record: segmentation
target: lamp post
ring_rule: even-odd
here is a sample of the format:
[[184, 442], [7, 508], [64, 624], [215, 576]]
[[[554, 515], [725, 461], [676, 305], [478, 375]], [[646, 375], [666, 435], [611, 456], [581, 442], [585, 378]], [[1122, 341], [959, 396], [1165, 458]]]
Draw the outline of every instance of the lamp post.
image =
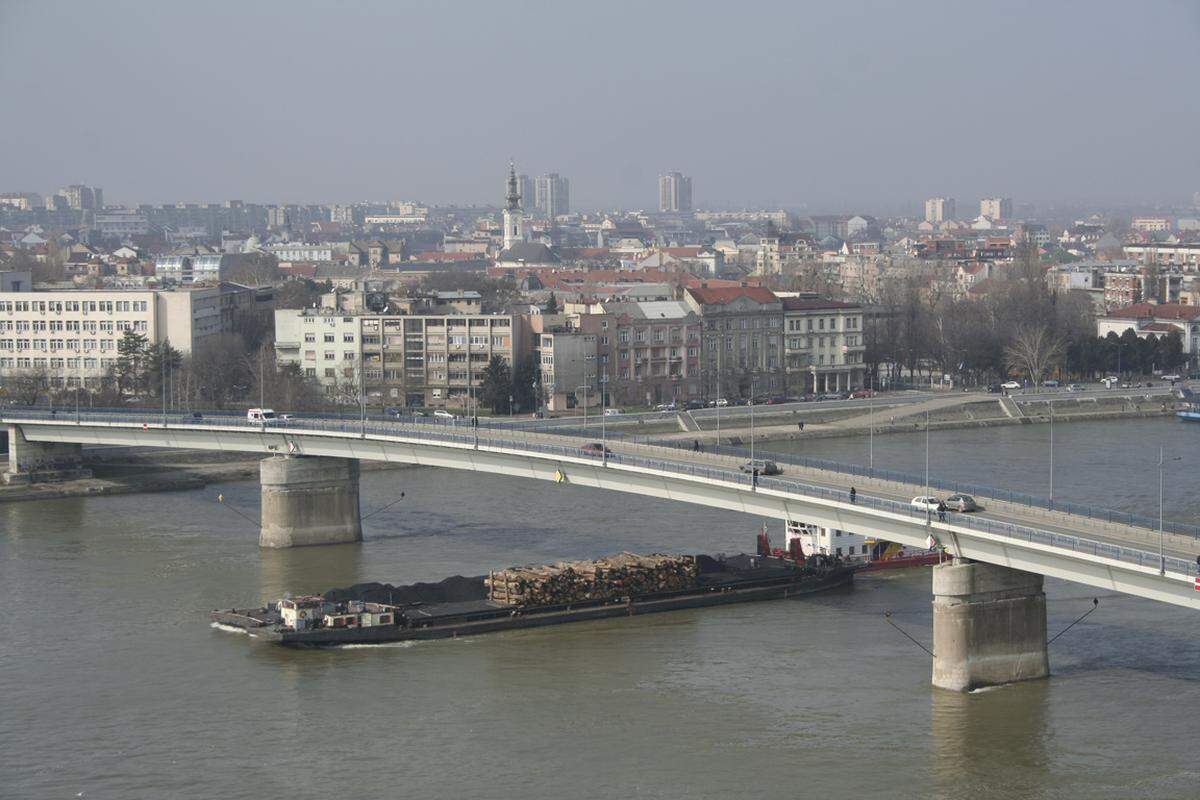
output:
[[606, 366], [600, 380], [600, 384], [602, 412], [601, 419], [602, 447], [601, 451], [602, 455], [602, 466], [607, 467], [607, 461], [606, 433], [607, 389], [607, 371]]
[[925, 414], [925, 500], [924, 504], [926, 508], [927, 526], [931, 524], [930, 493], [930, 416], [928, 410]]
[[1053, 400], [1049, 400], [1049, 417], [1050, 421], [1049, 436], [1049, 501], [1052, 508], [1054, 495], [1054, 415]]
[[[1165, 547], [1164, 524], [1164, 454], [1162, 445], [1160, 451], [1158, 463], [1159, 475], [1159, 514], [1160, 562], [1160, 575], [1165, 575]], [[1169, 461], [1179, 461], [1183, 457], [1174, 457]]]
[[721, 402], [723, 398], [721, 392], [720, 371], [718, 366], [716, 378], [716, 399], [715, 403], [716, 413], [716, 433], [715, 450], [719, 455], [720, 439]]
[[755, 430], [754, 407], [755, 383], [751, 380], [751, 393], [749, 402], [750, 404], [750, 453], [751, 467], [753, 470], [753, 463], [755, 456]]
[[874, 375], [871, 375], [870, 386], [868, 390], [868, 402], [869, 410], [868, 414], [869, 428], [869, 468], [873, 470], [873, 431], [874, 427], [873, 412]]

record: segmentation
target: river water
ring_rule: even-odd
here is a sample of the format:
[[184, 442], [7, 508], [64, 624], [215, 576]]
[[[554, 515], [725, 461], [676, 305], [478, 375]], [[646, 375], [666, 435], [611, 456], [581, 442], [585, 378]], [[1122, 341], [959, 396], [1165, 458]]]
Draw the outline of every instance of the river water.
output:
[[[920, 642], [932, 638], [928, 569], [860, 577], [853, 588], [815, 597], [399, 646], [297, 651], [267, 646], [209, 627], [207, 610], [369, 580], [414, 581], [520, 563], [634, 550], [733, 552], [751, 548], [760, 519], [581, 488], [429, 469], [366, 473], [362, 482], [364, 514], [407, 492], [400, 504], [367, 520], [363, 545], [261, 552], [252, 525], [216, 502], [216, 495], [255, 518], [258, 485], [240, 482], [186, 492], [5, 504], [0, 511], [0, 797], [10, 798], [566, 798], [1182, 798], [1200, 795], [1200, 765], [1193, 745], [1200, 703], [1200, 645], [1191, 611], [1102, 592], [1098, 611], [1051, 646], [1051, 679], [960, 696], [930, 688], [930, 658], [883, 621], [886, 610]], [[1057, 495], [1137, 510], [1158, 499], [1157, 446], [1184, 457], [1167, 481], [1168, 515], [1197, 522], [1194, 465], [1199, 426], [1149, 420], [1057, 426]], [[1045, 427], [1028, 426], [934, 433], [933, 472], [1034, 491], [1045, 477]], [[1051, 633], [1088, 609], [1094, 589], [1048, 580]], [[920, 471], [924, 464], [924, 437], [877, 437], [876, 465]], [[865, 460], [866, 440], [825, 440], [796, 445], [813, 456]]]

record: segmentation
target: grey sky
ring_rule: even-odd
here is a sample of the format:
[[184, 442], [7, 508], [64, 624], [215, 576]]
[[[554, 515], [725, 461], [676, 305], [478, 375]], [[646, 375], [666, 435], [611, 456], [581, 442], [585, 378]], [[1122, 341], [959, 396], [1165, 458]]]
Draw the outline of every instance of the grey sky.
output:
[[432, 203], [499, 202], [507, 158], [532, 174], [554, 170], [570, 177], [575, 207], [653, 207], [657, 174], [674, 168], [694, 176], [696, 205], [882, 210], [940, 193], [967, 202], [991, 192], [1041, 204], [1076, 201], [1119, 203], [1182, 202], [1200, 188], [1200, 102], [1200, 4], [1187, 0], [1064, 2], [502, 2], [29, 2], [0, 0], [0, 191], [46, 191], [74, 181], [102, 185], [110, 202], [242, 199], [275, 203], [413, 198]]

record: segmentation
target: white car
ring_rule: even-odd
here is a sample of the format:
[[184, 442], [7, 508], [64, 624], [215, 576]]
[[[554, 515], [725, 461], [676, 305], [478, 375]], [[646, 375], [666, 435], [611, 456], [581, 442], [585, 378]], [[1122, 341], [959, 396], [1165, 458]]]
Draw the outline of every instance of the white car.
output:
[[718, 398], [715, 402], [715, 407], [728, 407], [729, 403], [728, 399], [724, 398]]
[[937, 497], [931, 496], [919, 496], [913, 498], [911, 502], [911, 506], [921, 511], [931, 511], [936, 512], [941, 501]]
[[1001, 388], [1007, 391], [1019, 390], [1023, 387], [1019, 382], [1015, 381], [1009, 381], [1001, 384]]
[[456, 419], [455, 415], [450, 412], [443, 409], [437, 409], [433, 411], [433, 416], [436, 418], [447, 419], [452, 420]]
[[1178, 374], [1165, 374], [1161, 376], [1161, 380], [1169, 381], [1173, 383], [1180, 380], [1181, 376]]
[[618, 416], [622, 414], [621, 409], [615, 408], [606, 408], [603, 413], [604, 416]]

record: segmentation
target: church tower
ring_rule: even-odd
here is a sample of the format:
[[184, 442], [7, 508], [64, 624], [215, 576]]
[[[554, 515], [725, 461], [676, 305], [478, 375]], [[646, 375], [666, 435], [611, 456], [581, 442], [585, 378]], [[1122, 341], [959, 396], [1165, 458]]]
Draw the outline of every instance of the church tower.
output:
[[507, 185], [506, 205], [503, 215], [504, 232], [503, 237], [503, 249], [507, 250], [516, 243], [525, 241], [524, 217], [522, 207], [522, 199], [519, 189], [514, 165], [510, 160], [510, 168]]

